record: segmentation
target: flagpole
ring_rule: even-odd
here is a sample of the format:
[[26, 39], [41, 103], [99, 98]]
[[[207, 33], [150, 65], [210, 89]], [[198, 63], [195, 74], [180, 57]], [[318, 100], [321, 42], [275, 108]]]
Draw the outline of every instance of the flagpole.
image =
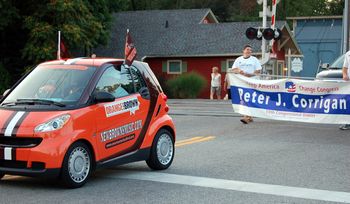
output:
[[[126, 65], [127, 67], [126, 60], [126, 54], [125, 52], [124, 59], [124, 65]], [[129, 30], [130, 29], [127, 29], [127, 34], [125, 35], [128, 36]], [[127, 42], [127, 37], [126, 38], [126, 44]], [[124, 46], [126, 47], [126, 45]], [[126, 50], [126, 48], [124, 49]]]
[[[133, 71], [130, 66], [126, 64], [126, 56], [123, 58], [125, 58], [124, 61], [123, 65], [124, 63], [124, 67], [125, 65], [127, 69], [128, 68], [129, 69], [131, 78], [133, 83], [134, 83], [134, 78]], [[136, 86], [134, 86], [134, 92], [136, 92]], [[127, 31], [127, 35], [128, 37], [129, 30], [128, 28]]]
[[58, 31], [58, 44], [57, 59], [60, 60], [61, 60], [61, 52], [60, 48], [61, 38], [61, 31]]

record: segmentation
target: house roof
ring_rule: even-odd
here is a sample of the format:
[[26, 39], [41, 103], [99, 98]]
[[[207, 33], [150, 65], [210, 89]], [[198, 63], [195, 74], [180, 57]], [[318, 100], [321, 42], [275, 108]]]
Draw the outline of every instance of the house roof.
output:
[[[184, 57], [207, 56], [236, 56], [241, 55], [243, 46], [247, 43], [251, 45], [255, 53], [259, 53], [261, 48], [261, 41], [246, 39], [245, 32], [248, 27], [259, 27], [262, 22], [241, 22], [204, 24], [200, 23], [207, 14], [211, 18], [215, 18], [210, 9], [188, 9], [186, 10], [158, 10], [144, 11], [122, 12], [113, 14], [114, 20], [111, 32], [111, 37], [110, 41], [106, 46], [100, 47], [95, 50], [96, 56], [113, 57], [123, 57], [124, 53], [126, 30], [129, 29], [137, 51], [137, 58], [140, 59], [147, 57]], [[276, 26], [282, 28], [286, 22], [277, 22]]]
[[289, 17], [285, 18], [288, 20], [317, 20], [317, 19], [321, 20], [326, 19], [342, 19], [343, 17], [344, 16], [337, 15], [335, 16], [303, 16]]

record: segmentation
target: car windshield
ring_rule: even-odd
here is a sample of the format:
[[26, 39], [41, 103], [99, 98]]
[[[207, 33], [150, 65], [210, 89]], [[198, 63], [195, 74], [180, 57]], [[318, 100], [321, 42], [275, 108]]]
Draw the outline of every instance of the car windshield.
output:
[[334, 61], [330, 66], [329, 68], [336, 69], [342, 69], [344, 61], [345, 55], [343, 55], [341, 56]]
[[77, 104], [77, 103], [96, 69], [93, 67], [89, 67], [77, 65], [41, 65], [34, 69], [6, 98], [0, 105], [4, 106], [29, 105], [51, 105], [63, 107]]

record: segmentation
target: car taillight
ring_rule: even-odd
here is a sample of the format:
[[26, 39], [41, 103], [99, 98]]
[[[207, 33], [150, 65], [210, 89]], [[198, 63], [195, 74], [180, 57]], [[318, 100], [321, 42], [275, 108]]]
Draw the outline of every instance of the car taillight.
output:
[[164, 109], [167, 113], [169, 110], [169, 106], [167, 104]]

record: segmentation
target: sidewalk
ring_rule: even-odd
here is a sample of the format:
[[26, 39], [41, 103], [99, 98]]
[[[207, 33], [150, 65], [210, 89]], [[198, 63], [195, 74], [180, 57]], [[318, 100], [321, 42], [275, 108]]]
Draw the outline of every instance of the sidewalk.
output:
[[167, 103], [168, 104], [170, 109], [169, 112], [170, 115], [183, 115], [202, 116], [206, 116], [227, 117], [239, 117], [240, 115], [236, 113], [234, 113], [230, 100], [219, 100], [199, 99], [169, 99]]

